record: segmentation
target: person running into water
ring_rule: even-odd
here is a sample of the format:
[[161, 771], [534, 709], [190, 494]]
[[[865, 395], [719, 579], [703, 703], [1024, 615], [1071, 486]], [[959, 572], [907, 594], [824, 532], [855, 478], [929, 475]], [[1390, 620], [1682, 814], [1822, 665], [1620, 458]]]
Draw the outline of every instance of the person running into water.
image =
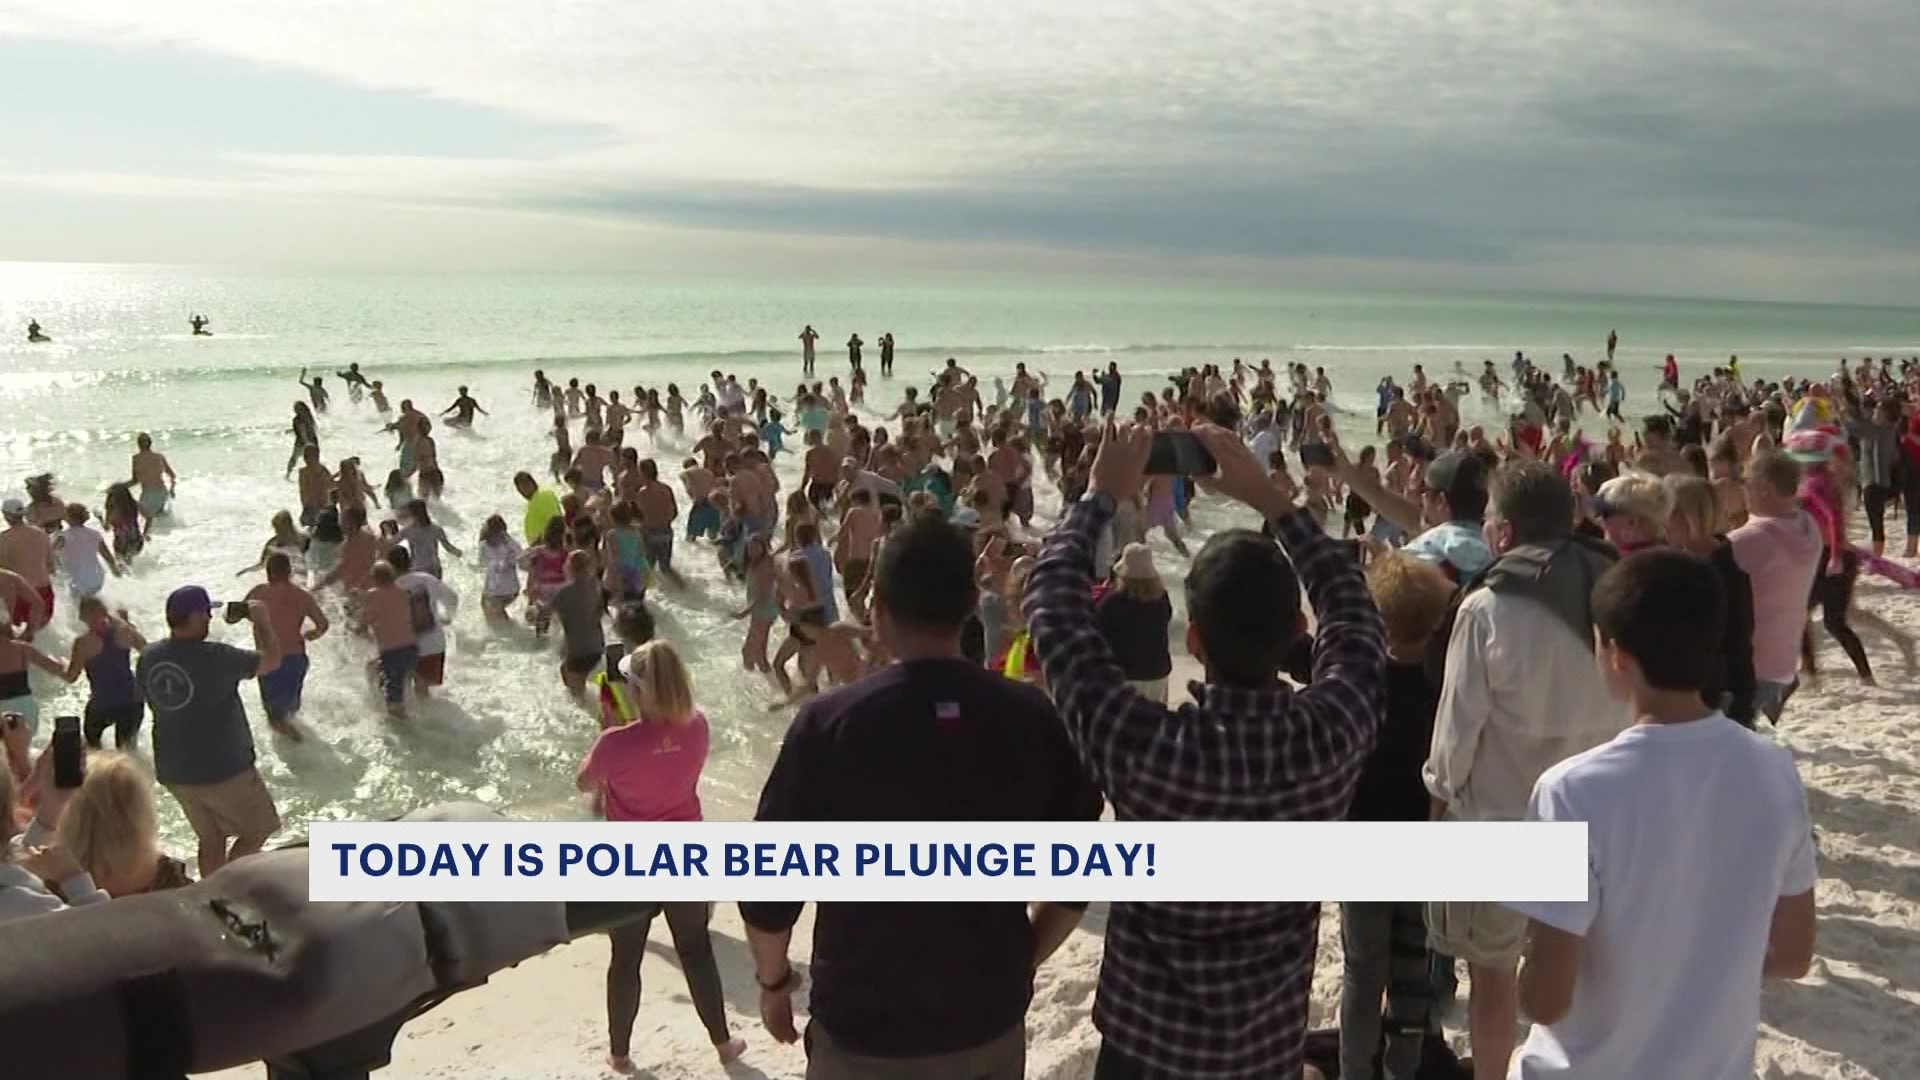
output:
[[509, 610], [522, 591], [518, 567], [525, 549], [509, 532], [504, 517], [494, 513], [484, 523], [478, 538], [478, 549], [484, 572], [482, 609], [489, 623], [498, 626], [510, 622]]
[[455, 400], [442, 414], [443, 418], [453, 414], [459, 414], [448, 423], [454, 427], [471, 427], [476, 413], [491, 416], [476, 400], [469, 395], [467, 386], [458, 386], [458, 395]]
[[[598, 812], [609, 822], [682, 822], [703, 820], [697, 787], [707, 758], [710, 737], [707, 720], [695, 704], [689, 673], [670, 642], [651, 640], [619, 661], [620, 689], [632, 715], [603, 730], [577, 771], [577, 788], [592, 795]], [[611, 953], [606, 978], [610, 1068], [623, 1073], [634, 1072], [630, 1042], [641, 996], [641, 969], [654, 916], [665, 914], [688, 991], [722, 1067], [733, 1063], [745, 1049], [744, 1040], [733, 1037], [728, 1026], [723, 989], [708, 927], [712, 906], [700, 900], [652, 904], [638, 917], [609, 930]]]
[[541, 542], [523, 555], [521, 561], [529, 569], [526, 593], [528, 601], [527, 616], [537, 635], [544, 638], [549, 630], [554, 597], [567, 581], [569, 551], [567, 547], [567, 527], [564, 519], [556, 515], [547, 522]]
[[296, 466], [304, 456], [305, 448], [309, 446], [319, 447], [316, 422], [311, 409], [306, 403], [296, 402], [293, 406], [293, 417], [288, 429], [292, 436], [293, 444], [285, 469], [285, 477], [291, 477]]
[[79, 602], [78, 611], [85, 629], [72, 643], [66, 677], [71, 684], [84, 672], [91, 687], [83, 716], [83, 734], [87, 745], [97, 750], [108, 727], [114, 730], [116, 748], [127, 749], [134, 745], [145, 716], [145, 704], [133, 672], [133, 659], [148, 643], [130, 621], [124, 610], [112, 614], [98, 597], [89, 597]]
[[408, 594], [411, 620], [416, 637], [417, 654], [413, 676], [415, 696], [425, 701], [433, 689], [445, 683], [447, 639], [444, 628], [450, 625], [459, 610], [459, 595], [436, 576], [421, 572], [407, 545], [393, 545], [386, 551], [386, 558], [396, 571], [396, 585]]
[[87, 525], [90, 515], [86, 506], [76, 503], [67, 505], [66, 514], [67, 527], [53, 541], [54, 552], [59, 556], [68, 580], [69, 591], [77, 600], [95, 596], [104, 588], [108, 570], [115, 578], [123, 576], [124, 568], [113, 552], [104, 536]]
[[45, 530], [27, 520], [27, 506], [21, 499], [9, 497], [0, 503], [0, 518], [4, 518], [6, 528], [0, 531], [0, 568], [16, 573], [35, 593], [34, 599], [16, 598], [11, 613], [11, 625], [27, 627], [30, 635], [47, 625], [55, 611], [55, 597], [51, 577], [54, 560], [51, 540]]
[[117, 482], [107, 487], [103, 503], [103, 514], [112, 536], [115, 555], [125, 561], [143, 550], [146, 538], [143, 528], [143, 514], [129, 483]]
[[602, 616], [606, 606], [606, 596], [596, 575], [593, 557], [588, 551], [575, 550], [566, 558], [567, 582], [552, 596], [551, 607], [561, 624], [563, 660], [560, 671], [563, 683], [576, 700], [585, 700], [587, 679], [601, 663], [605, 642]]
[[336, 376], [347, 386], [351, 402], [357, 403], [362, 400], [363, 391], [379, 385], [378, 383], [370, 383], [362, 372], [357, 362], [351, 362], [347, 370], [336, 372]]
[[136, 436], [136, 451], [131, 460], [131, 480], [139, 486], [139, 509], [144, 522], [144, 533], [150, 535], [152, 521], [166, 512], [168, 501], [174, 496], [178, 478], [166, 457], [154, 450], [151, 436], [143, 431]]
[[313, 376], [309, 382], [307, 369], [303, 368], [297, 381], [308, 391], [312, 407], [317, 412], [322, 413], [326, 412], [328, 407], [329, 395], [324, 386], [323, 376]]
[[304, 738], [292, 722], [302, 707], [304, 685], [310, 666], [305, 645], [321, 638], [330, 629], [330, 621], [310, 593], [293, 581], [292, 561], [283, 553], [276, 552], [266, 559], [266, 582], [251, 589], [245, 600], [262, 604], [282, 650], [281, 663], [275, 670], [258, 678], [262, 706], [272, 730], [296, 742]]
[[390, 562], [378, 561], [371, 569], [371, 587], [364, 596], [365, 619], [379, 654], [369, 665], [369, 673], [383, 693], [389, 719], [406, 719], [407, 691], [420, 660], [411, 593], [397, 585], [398, 572]]
[[0, 714], [17, 713], [24, 719], [30, 737], [37, 733], [39, 709], [29, 678], [29, 668], [36, 667], [66, 682], [72, 682], [67, 665], [43, 652], [27, 640], [16, 637], [11, 626], [0, 630]]
[[439, 555], [442, 549], [457, 559], [464, 558], [462, 551], [451, 544], [444, 529], [432, 522], [426, 502], [422, 499], [413, 499], [405, 504], [404, 512], [407, 522], [401, 529], [401, 535], [410, 550], [413, 569], [437, 579], [445, 576]]

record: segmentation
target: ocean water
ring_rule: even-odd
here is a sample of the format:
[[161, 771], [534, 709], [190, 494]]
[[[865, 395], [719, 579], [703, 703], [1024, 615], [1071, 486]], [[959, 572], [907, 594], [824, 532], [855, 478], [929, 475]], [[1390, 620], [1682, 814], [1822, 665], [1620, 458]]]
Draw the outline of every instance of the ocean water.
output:
[[[1292, 292], [1208, 283], [998, 278], [687, 282], [635, 276], [292, 275], [182, 268], [0, 263], [0, 489], [41, 470], [56, 473], [63, 497], [97, 508], [106, 483], [125, 476], [134, 432], [148, 431], [182, 476], [174, 512], [127, 578], [110, 582], [108, 593], [151, 637], [163, 633], [162, 602], [170, 588], [190, 582], [236, 597], [256, 580], [235, 575], [255, 560], [274, 510], [298, 508], [294, 486], [284, 478], [291, 402], [305, 398], [294, 379], [303, 366], [328, 376], [335, 403], [320, 425], [325, 460], [360, 455], [377, 486], [396, 456], [370, 405], [352, 406], [332, 373], [351, 362], [433, 415], [465, 384], [491, 413], [471, 432], [438, 429], [449, 490], [435, 517], [471, 556], [479, 524], [494, 511], [520, 520], [510, 478], [520, 468], [545, 476], [547, 417], [530, 406], [531, 371], [623, 390], [677, 382], [691, 400], [708, 371], [720, 368], [789, 396], [799, 378], [798, 330], [809, 322], [822, 334], [818, 377], [847, 374], [842, 342], [857, 329], [875, 374], [881, 332], [896, 335], [898, 379], [870, 385], [869, 408], [885, 413], [950, 355], [990, 383], [1022, 361], [1064, 385], [1074, 372], [1120, 363], [1128, 402], [1187, 364], [1297, 360], [1328, 369], [1354, 445], [1372, 434], [1372, 388], [1383, 373], [1404, 378], [1416, 362], [1436, 377], [1523, 349], [1556, 370], [1561, 352], [1591, 364], [1614, 328], [1633, 402], [1649, 409], [1660, 358], [1675, 351], [1686, 374], [1739, 355], [1750, 374], [1825, 374], [1842, 355], [1920, 353], [1920, 311], [1884, 308], [1526, 296]], [[288, 821], [392, 815], [429, 801], [470, 797], [530, 816], [578, 815], [572, 773], [597, 728], [560, 690], [556, 654], [520, 630], [489, 630], [480, 615], [478, 567], [448, 558], [448, 579], [465, 601], [451, 636], [448, 687], [404, 729], [388, 725], [360, 673], [372, 647], [339, 629], [314, 647], [300, 746], [274, 740], [254, 708], [261, 763]], [[705, 550], [683, 547], [676, 560], [691, 577], [687, 592], [657, 592], [653, 606], [663, 631], [688, 655], [715, 738], [703, 794], [710, 817], [748, 816], [787, 719], [763, 682], [740, 672], [738, 602]], [[36, 676], [46, 716], [80, 709], [85, 683], [70, 690]], [[63, 656], [73, 634], [69, 607], [38, 643]], [[1231, 511], [1202, 501], [1195, 517], [1204, 530], [1236, 521]], [[180, 843], [188, 834], [170, 800], [161, 800], [165, 831]], [[686, 445], [664, 435], [655, 453], [671, 473]], [[1185, 563], [1156, 535], [1162, 571], [1176, 581]], [[196, 310], [211, 317], [214, 337], [191, 337], [186, 318]], [[23, 327], [36, 317], [54, 341], [29, 346]], [[1042, 487], [1042, 518], [1050, 520], [1058, 500]], [[1462, 405], [1471, 418], [1494, 419], [1480, 403]], [[220, 628], [215, 634], [243, 641], [245, 628]], [[782, 475], [791, 483], [797, 462], [782, 458]]]

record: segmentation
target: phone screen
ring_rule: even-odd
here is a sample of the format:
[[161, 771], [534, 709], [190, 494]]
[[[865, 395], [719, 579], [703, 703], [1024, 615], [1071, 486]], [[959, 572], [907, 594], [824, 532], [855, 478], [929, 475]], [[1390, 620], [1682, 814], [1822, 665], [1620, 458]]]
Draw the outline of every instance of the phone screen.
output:
[[226, 618], [231, 621], [239, 621], [247, 618], [249, 614], [249, 609], [246, 601], [229, 601], [226, 605]]
[[1150, 475], [1212, 476], [1218, 466], [1211, 454], [1190, 431], [1166, 431], [1154, 433], [1145, 470]]
[[51, 742], [55, 787], [62, 789], [72, 789], [80, 787], [84, 778], [83, 747], [81, 720], [76, 716], [61, 716], [56, 718]]

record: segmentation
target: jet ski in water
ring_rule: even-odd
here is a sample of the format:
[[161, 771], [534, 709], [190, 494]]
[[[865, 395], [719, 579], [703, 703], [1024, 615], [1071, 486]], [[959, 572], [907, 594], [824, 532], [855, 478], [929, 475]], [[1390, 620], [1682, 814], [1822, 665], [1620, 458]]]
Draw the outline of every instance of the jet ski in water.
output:
[[211, 322], [204, 316], [196, 314], [190, 317], [190, 324], [193, 336], [212, 336], [212, 332], [207, 328]]
[[27, 339], [29, 343], [39, 343], [52, 342], [52, 338], [44, 334], [40, 325], [36, 320], [31, 320], [27, 328]]

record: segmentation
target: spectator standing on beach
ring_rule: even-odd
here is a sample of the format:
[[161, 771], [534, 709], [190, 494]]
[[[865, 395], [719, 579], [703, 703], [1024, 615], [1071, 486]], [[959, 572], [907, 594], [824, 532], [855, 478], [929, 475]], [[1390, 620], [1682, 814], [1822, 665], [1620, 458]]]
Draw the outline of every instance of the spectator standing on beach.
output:
[[1808, 971], [1814, 951], [1816, 862], [1807, 797], [1788, 750], [1739, 727], [1700, 699], [1713, 671], [1725, 611], [1716, 576], [1701, 559], [1666, 548], [1631, 555], [1599, 579], [1592, 602], [1599, 665], [1610, 695], [1628, 702], [1634, 723], [1610, 741], [1550, 768], [1532, 789], [1526, 819], [1586, 823], [1590, 885], [1582, 901], [1515, 903], [1510, 907], [1530, 921], [1520, 1000], [1534, 1025], [1511, 1075], [1525, 1079], [1659, 1076], [1744, 1080], [1753, 1075], [1763, 978], [1798, 978]]
[[[1534, 783], [1546, 768], [1612, 738], [1631, 720], [1620, 703], [1610, 698], [1595, 666], [1590, 597], [1593, 584], [1616, 559], [1611, 548], [1571, 532], [1576, 508], [1571, 486], [1555, 467], [1535, 459], [1505, 463], [1492, 477], [1486, 520], [1487, 538], [1499, 558], [1460, 599], [1448, 640], [1431, 752], [1422, 773], [1438, 820], [1520, 821]], [[1525, 943], [1526, 919], [1494, 902], [1450, 901], [1428, 904], [1429, 945], [1438, 953], [1467, 961], [1471, 978], [1469, 1029], [1476, 1080], [1505, 1080], [1513, 1048], [1517, 1003], [1516, 968]]]
[[1789, 698], [1797, 687], [1801, 643], [1806, 630], [1810, 595], [1821, 568], [1822, 544], [1819, 528], [1795, 498], [1802, 478], [1799, 464], [1777, 448], [1757, 452], [1747, 468], [1744, 484], [1749, 513], [1748, 522], [1728, 534], [1735, 560], [1748, 576], [1753, 590], [1755, 709], [1777, 725]]
[[[1076, 751], [1122, 821], [1258, 820], [1311, 821], [1342, 819], [1382, 721], [1386, 652], [1379, 618], [1355, 559], [1295, 506], [1292, 486], [1267, 472], [1233, 432], [1206, 424], [1194, 430], [1219, 465], [1211, 487], [1258, 510], [1280, 541], [1244, 529], [1219, 532], [1196, 554], [1187, 577], [1188, 647], [1206, 669], [1205, 684], [1192, 686], [1193, 701], [1173, 711], [1131, 689], [1097, 627], [1092, 596], [1093, 550], [1117, 503], [1141, 488], [1152, 434], [1143, 427], [1109, 428], [1093, 464], [1088, 495], [1047, 540], [1026, 590], [1025, 607], [1036, 650]], [[1155, 1076], [1267, 1078], [1299, 1076], [1319, 912], [1313, 903], [1186, 903], [1114, 903], [1092, 1018], [1104, 1039], [1094, 1076], [1100, 1080]], [[1296, 692], [1279, 679], [1282, 663], [1303, 628], [1299, 598], [1303, 584], [1318, 620], [1310, 686]]]
[[1753, 651], [1755, 624], [1752, 580], [1739, 565], [1729, 539], [1715, 531], [1721, 516], [1715, 487], [1710, 481], [1694, 476], [1668, 476], [1663, 481], [1674, 499], [1666, 535], [1673, 546], [1705, 560], [1718, 576], [1726, 611], [1717, 665], [1703, 692], [1704, 701], [1746, 728], [1754, 727], [1756, 682]]
[[1494, 562], [1494, 554], [1484, 536], [1483, 519], [1487, 505], [1488, 463], [1478, 452], [1448, 450], [1426, 465], [1423, 490], [1418, 501], [1385, 487], [1377, 473], [1352, 461], [1337, 442], [1330, 444], [1336, 456], [1337, 476], [1384, 520], [1412, 538], [1404, 548], [1410, 554], [1440, 567], [1456, 584], [1471, 580]]
[[[1439, 690], [1425, 663], [1429, 642], [1443, 623], [1454, 591], [1452, 583], [1433, 565], [1400, 552], [1378, 556], [1367, 569], [1367, 580], [1385, 628], [1387, 647], [1385, 719], [1376, 745], [1364, 766], [1346, 819], [1356, 821], [1426, 821], [1430, 805], [1420, 774], [1430, 744]], [[1432, 1004], [1424, 910], [1419, 901], [1341, 903], [1343, 973], [1338, 1025], [1341, 1080], [1373, 1080], [1377, 1055], [1385, 1080], [1412, 1080], [1418, 1068]]]
[[[612, 675], [635, 716], [603, 729], [577, 771], [577, 786], [593, 796], [597, 810], [610, 822], [682, 822], [703, 820], [697, 789], [710, 747], [706, 716], [695, 706], [690, 675], [671, 643], [655, 641], [640, 646], [621, 659]], [[633, 1071], [629, 1045], [641, 995], [641, 969], [654, 916], [664, 912], [691, 999], [723, 1067], [738, 1058], [746, 1045], [729, 1032], [721, 981], [708, 928], [712, 907], [702, 900], [652, 904], [641, 915], [609, 930], [611, 953], [606, 979], [610, 1066], [621, 1073]]]
[[152, 711], [154, 763], [157, 779], [179, 803], [198, 840], [198, 869], [203, 878], [233, 860], [259, 851], [282, 824], [274, 802], [256, 766], [256, 749], [238, 688], [241, 682], [272, 674], [281, 664], [281, 649], [267, 605], [257, 600], [227, 611], [228, 622], [250, 621], [256, 648], [249, 650], [207, 640], [215, 605], [204, 587], [186, 586], [171, 592], [165, 605], [169, 636], [142, 649], [136, 672], [141, 693]]
[[[873, 572], [872, 621], [880, 645], [898, 661], [869, 677], [811, 699], [794, 719], [763, 790], [756, 818], [763, 821], [1083, 821], [1098, 818], [1103, 801], [1080, 767], [1052, 704], [1037, 690], [983, 669], [962, 655], [961, 632], [975, 605], [974, 557], [965, 534], [936, 517], [920, 517], [883, 541]], [[812, 1020], [807, 1032], [808, 1076], [814, 1080], [1022, 1080], [1026, 1053], [1024, 1020], [1036, 969], [1077, 926], [1084, 904], [942, 903], [822, 903], [817, 910], [813, 948]], [[797, 902], [742, 902], [766, 1028], [781, 1042], [796, 1042], [792, 996], [800, 981], [788, 959], [791, 930], [804, 905]]]
[[1128, 543], [1112, 568], [1112, 583], [1095, 604], [1095, 615], [1102, 635], [1129, 684], [1142, 695], [1165, 705], [1173, 666], [1168, 634], [1173, 610], [1166, 589], [1154, 565], [1151, 550], [1143, 543]]

